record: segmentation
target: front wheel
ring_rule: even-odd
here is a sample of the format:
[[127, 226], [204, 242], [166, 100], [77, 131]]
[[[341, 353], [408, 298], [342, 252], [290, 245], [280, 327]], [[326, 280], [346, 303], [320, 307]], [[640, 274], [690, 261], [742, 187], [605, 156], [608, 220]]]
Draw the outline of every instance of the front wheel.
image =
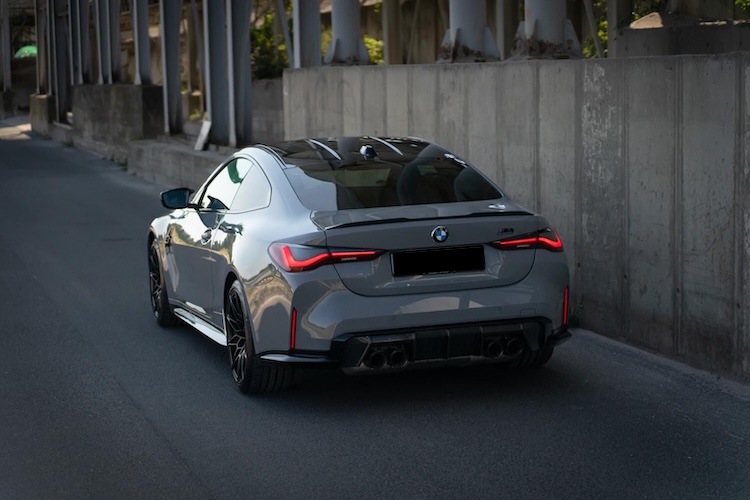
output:
[[153, 313], [159, 325], [163, 327], [167, 327], [175, 325], [178, 320], [174, 314], [170, 305], [160, 261], [157, 241], [154, 240], [149, 249], [149, 260], [148, 258], [149, 270], [150, 300]]
[[268, 392], [275, 392], [290, 387], [293, 376], [293, 370], [288, 367], [263, 363], [254, 351], [251, 332], [248, 320], [249, 316], [243, 287], [239, 281], [235, 281], [229, 289], [225, 302], [224, 316], [225, 320], [225, 328], [232, 375], [239, 390], [244, 393], [252, 394]]

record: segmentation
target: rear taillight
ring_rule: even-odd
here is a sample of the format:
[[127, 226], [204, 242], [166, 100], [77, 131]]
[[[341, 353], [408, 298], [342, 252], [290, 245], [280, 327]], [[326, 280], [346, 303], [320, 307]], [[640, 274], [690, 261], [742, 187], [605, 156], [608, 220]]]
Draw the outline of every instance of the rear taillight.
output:
[[274, 243], [269, 248], [269, 253], [275, 262], [284, 270], [290, 272], [299, 272], [311, 270], [321, 266], [336, 263], [369, 260], [377, 258], [383, 252], [376, 250], [342, 249], [330, 250], [326, 248], [279, 243]]
[[503, 250], [534, 248], [544, 249], [555, 252], [563, 252], [563, 243], [558, 233], [554, 229], [546, 228], [535, 235], [525, 235], [521, 237], [499, 241], [491, 243], [493, 247]]

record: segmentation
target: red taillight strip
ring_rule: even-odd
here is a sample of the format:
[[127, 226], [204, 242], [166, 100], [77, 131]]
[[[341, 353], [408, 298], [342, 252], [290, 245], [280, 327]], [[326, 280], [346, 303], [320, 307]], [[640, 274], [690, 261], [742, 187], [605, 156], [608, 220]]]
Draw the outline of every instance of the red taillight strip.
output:
[[331, 257], [328, 251], [327, 251], [305, 260], [297, 260], [293, 255], [290, 248], [285, 245], [281, 245], [280, 248], [281, 254], [283, 261], [289, 271], [301, 271], [321, 265]]
[[319, 251], [316, 255], [303, 260], [299, 260], [295, 258], [291, 246], [281, 243], [273, 243], [269, 248], [269, 252], [274, 261], [283, 269], [290, 272], [298, 272], [311, 270], [320, 266], [333, 263], [372, 259], [380, 255], [383, 251], [373, 250], [341, 250], [332, 252], [325, 248], [311, 247], [304, 247], [305, 250]]
[[566, 286], [564, 290], [563, 305], [563, 325], [567, 325], [568, 323], [568, 315], [569, 293], [569, 287]]
[[548, 236], [548, 230], [544, 230], [544, 234], [531, 237], [526, 237], [515, 239], [496, 241], [491, 244], [497, 248], [508, 250], [522, 248], [543, 248], [555, 252], [563, 252], [563, 243], [558, 233], [552, 228], [553, 238]]
[[372, 250], [366, 251], [347, 251], [331, 252], [330, 254], [332, 258], [340, 261], [361, 259], [363, 258], [376, 256], [380, 252]]
[[295, 349], [296, 341], [296, 327], [297, 311], [293, 307], [291, 315], [291, 328], [290, 345], [290, 349]]
[[538, 236], [531, 238], [527, 238], [512, 240], [508, 240], [500, 241], [496, 242], [496, 245], [501, 248], [516, 248], [524, 246], [532, 246], [537, 244], [539, 240]]

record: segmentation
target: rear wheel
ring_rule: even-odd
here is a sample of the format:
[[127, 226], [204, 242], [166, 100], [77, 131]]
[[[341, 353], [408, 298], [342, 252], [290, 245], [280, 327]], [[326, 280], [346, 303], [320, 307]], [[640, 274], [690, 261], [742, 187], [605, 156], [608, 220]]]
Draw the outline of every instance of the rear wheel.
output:
[[152, 311], [159, 325], [163, 327], [167, 327], [175, 325], [178, 320], [174, 314], [170, 305], [160, 261], [158, 247], [155, 239], [151, 245], [149, 251], [149, 274], [150, 296]]
[[243, 288], [239, 281], [234, 281], [227, 294], [224, 313], [226, 334], [232, 375], [238, 388], [241, 392], [251, 394], [269, 392], [275, 392], [287, 388], [292, 384], [293, 371], [290, 367], [268, 364], [264, 364], [255, 353], [249, 327], [246, 301]]

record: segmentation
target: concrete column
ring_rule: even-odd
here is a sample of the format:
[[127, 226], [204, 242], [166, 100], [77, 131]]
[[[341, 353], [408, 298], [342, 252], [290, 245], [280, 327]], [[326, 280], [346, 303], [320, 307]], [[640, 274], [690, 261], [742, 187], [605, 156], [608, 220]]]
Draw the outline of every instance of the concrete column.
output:
[[384, 58], [386, 64], [403, 64], [403, 49], [401, 37], [401, 13], [400, 0], [383, 0], [382, 7], [383, 38], [384, 42]]
[[252, 8], [252, 0], [227, 0], [227, 26], [231, 29], [227, 30], [227, 52], [232, 56], [228, 58], [229, 76], [228, 80], [229, 116], [229, 145], [233, 147], [250, 144], [252, 131], [251, 89], [250, 54], [250, 42], [249, 31], [250, 15]]
[[497, 41], [498, 49], [501, 59], [507, 59], [511, 55], [515, 36], [519, 23], [519, 0], [497, 0], [496, 9], [496, 19]]
[[631, 21], [632, 0], [607, 0], [607, 15], [608, 29], [607, 58], [618, 57], [617, 48], [618, 28], [622, 27]]
[[77, 80], [80, 83], [92, 83], [92, 62], [89, 36], [90, 16], [90, 4], [88, 0], [73, 0], [77, 5], [78, 23], [79, 29], [73, 32], [73, 34], [77, 40], [77, 46], [79, 51], [78, 58], [79, 62]]
[[361, 35], [360, 22], [360, 5], [359, 0], [332, 0], [332, 39], [325, 58], [325, 64], [369, 64], [369, 57]]
[[294, 56], [293, 67], [296, 68], [320, 66], [321, 62], [321, 47], [320, 34], [321, 30], [320, 15], [320, 6], [318, 0], [293, 0], [293, 40]]
[[78, 12], [80, 5], [79, 0], [68, 0], [68, 35], [68, 44], [70, 52], [70, 76], [72, 84], [76, 85], [82, 83], [80, 80], [80, 63], [81, 54], [79, 45], [80, 41], [79, 32], [80, 34], [80, 16]]
[[131, 8], [135, 54], [135, 74], [134, 81], [135, 85], [152, 84], [151, 59], [149, 29], [149, 23], [148, 0], [131, 0]]
[[207, 119], [210, 123], [209, 142], [221, 144], [228, 144], [230, 139], [229, 130], [229, 103], [227, 94], [228, 84], [227, 68], [228, 64], [226, 24], [227, 12], [225, 1], [216, 0], [203, 0], [203, 5], [205, 56], [204, 74], [206, 98], [206, 109]]
[[438, 55], [438, 62], [478, 62], [499, 59], [499, 52], [487, 24], [486, 0], [450, 0], [449, 7], [450, 26], [442, 42]]
[[7, 91], [11, 89], [11, 64], [12, 52], [10, 30], [8, 0], [0, 0], [0, 90]]
[[565, 2], [558, 0], [525, 0], [525, 31], [527, 39], [531, 40], [533, 39], [537, 40], [541, 43], [551, 45], [560, 45], [564, 43], [565, 39], [565, 32], [564, 28], [566, 17], [566, 6]]
[[69, 40], [68, 31], [69, 27], [68, 16], [68, 0], [53, 0], [53, 22], [51, 25], [53, 32], [51, 39], [53, 43], [53, 54], [54, 68], [53, 72], [54, 90], [53, 92], [56, 96], [56, 120], [62, 122], [67, 122], [67, 112], [71, 110], [70, 95], [69, 65], [68, 61], [69, 55]]
[[103, 84], [112, 84], [112, 67], [110, 43], [110, 27], [109, 4], [108, 0], [94, 0], [95, 12], [95, 18], [99, 66], [98, 83]]
[[558, 58], [581, 57], [581, 47], [572, 24], [566, 17], [566, 2], [562, 0], [525, 0], [524, 7], [525, 19], [520, 28], [520, 37], [514, 50], [514, 55], [537, 58]]
[[182, 129], [182, 105], [180, 67], [180, 24], [182, 16], [182, 0], [161, 0], [159, 4], [160, 8], [160, 26], [163, 84], [164, 112], [164, 131], [168, 134], [179, 133]]
[[109, 37], [111, 82], [121, 82], [121, 48], [120, 21], [121, 0], [109, 0]]
[[35, 0], [35, 29], [37, 37], [37, 85], [36, 94], [46, 94], [48, 91], [48, 66], [47, 62], [48, 56], [46, 30], [47, 32], [47, 0]]

